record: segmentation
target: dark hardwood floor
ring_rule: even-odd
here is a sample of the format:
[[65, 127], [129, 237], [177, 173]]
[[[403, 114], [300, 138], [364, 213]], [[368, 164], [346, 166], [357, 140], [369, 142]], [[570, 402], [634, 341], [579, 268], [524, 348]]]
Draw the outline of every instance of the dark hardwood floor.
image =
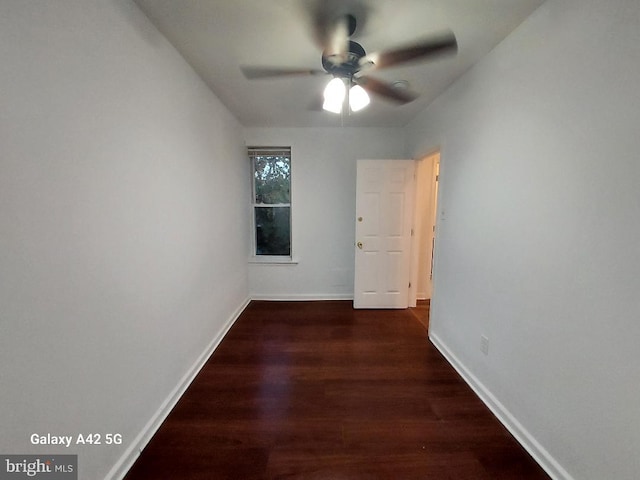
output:
[[549, 478], [495, 418], [427, 339], [428, 305], [412, 310], [389, 311], [353, 310], [350, 302], [251, 302], [126, 476], [126, 480], [149, 479], [426, 479], [476, 480], [505, 479], [545, 479]]

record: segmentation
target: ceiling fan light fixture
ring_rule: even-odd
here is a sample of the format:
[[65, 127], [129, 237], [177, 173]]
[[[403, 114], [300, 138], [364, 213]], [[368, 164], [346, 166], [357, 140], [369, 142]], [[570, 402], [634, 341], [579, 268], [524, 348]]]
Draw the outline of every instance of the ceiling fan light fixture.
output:
[[367, 106], [370, 102], [369, 96], [365, 90], [359, 85], [354, 85], [349, 92], [349, 103], [351, 111], [356, 112], [361, 110]]
[[323, 109], [335, 113], [341, 113], [343, 104], [346, 94], [346, 87], [342, 78], [335, 77], [326, 85], [324, 92], [324, 98]]

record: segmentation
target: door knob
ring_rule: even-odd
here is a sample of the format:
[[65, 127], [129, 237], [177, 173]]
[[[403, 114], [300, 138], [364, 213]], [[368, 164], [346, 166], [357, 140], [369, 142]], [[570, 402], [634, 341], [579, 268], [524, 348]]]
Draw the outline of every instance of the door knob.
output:
[[361, 242], [357, 242], [357, 244], [356, 244], [359, 249], [362, 249], [363, 247], [363, 243]]

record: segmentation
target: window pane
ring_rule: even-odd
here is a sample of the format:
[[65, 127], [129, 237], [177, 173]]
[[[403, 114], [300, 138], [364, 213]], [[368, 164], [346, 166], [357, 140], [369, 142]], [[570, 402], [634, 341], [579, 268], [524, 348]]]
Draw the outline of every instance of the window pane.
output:
[[290, 203], [290, 158], [283, 156], [255, 156], [254, 161], [255, 203], [260, 204], [273, 204]]
[[291, 254], [290, 243], [290, 207], [255, 207], [256, 243], [256, 255], [279, 255], [288, 256]]

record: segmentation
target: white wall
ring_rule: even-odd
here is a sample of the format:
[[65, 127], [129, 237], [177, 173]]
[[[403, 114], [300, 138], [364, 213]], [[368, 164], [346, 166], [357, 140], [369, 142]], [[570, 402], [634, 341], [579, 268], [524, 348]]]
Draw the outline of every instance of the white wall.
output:
[[292, 146], [292, 237], [293, 255], [299, 263], [292, 265], [249, 265], [250, 290], [253, 298], [284, 299], [353, 299], [355, 223], [355, 203], [356, 163], [357, 159], [401, 158], [405, 150], [403, 129], [364, 128], [246, 128], [245, 133], [246, 145], [257, 145]]
[[[244, 143], [239, 124], [132, 3], [122, 0], [0, 1], [0, 402], [0, 452], [20, 454], [78, 453], [80, 478], [104, 479], [208, 346], [222, 331], [248, 297], [246, 254], [250, 244], [246, 200], [249, 194]], [[31, 433], [62, 435], [121, 433], [125, 439], [121, 446], [31, 446]]]
[[[435, 281], [430, 335], [557, 478], [630, 480], [638, 478], [640, 442], [640, 303], [638, 294], [640, 265], [640, 94], [640, 4], [635, 0], [549, 0], [518, 29], [418, 117], [407, 129], [408, 152], [415, 157], [437, 146], [442, 147]], [[490, 338], [488, 357], [479, 352], [481, 333]]]

